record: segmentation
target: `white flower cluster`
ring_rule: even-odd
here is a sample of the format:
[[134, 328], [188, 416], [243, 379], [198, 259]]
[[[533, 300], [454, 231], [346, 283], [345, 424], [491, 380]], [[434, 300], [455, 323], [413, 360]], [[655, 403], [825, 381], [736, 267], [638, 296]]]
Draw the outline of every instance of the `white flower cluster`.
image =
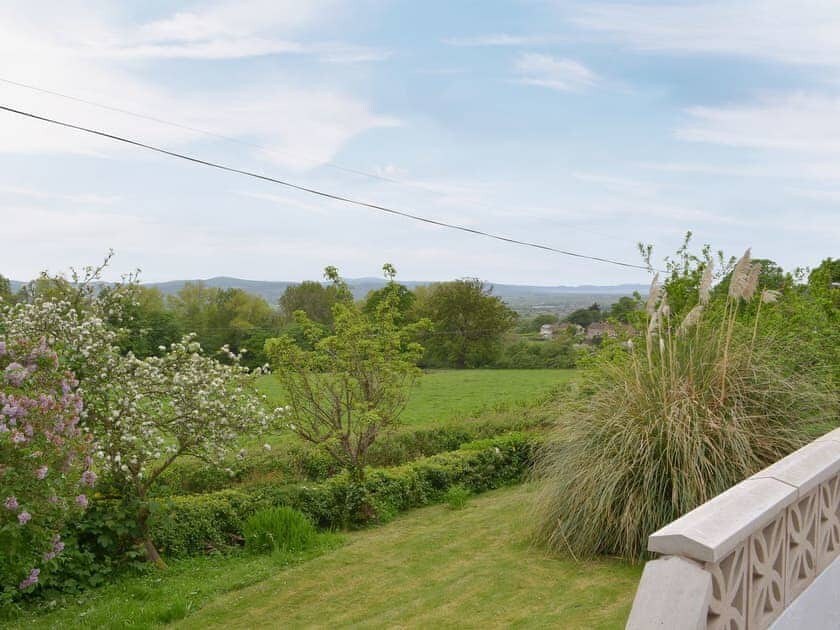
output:
[[0, 315], [10, 337], [46, 338], [59, 354], [64, 364], [75, 371], [81, 383], [79, 390], [85, 403], [81, 422], [94, 435], [100, 468], [115, 481], [143, 497], [158, 475], [179, 456], [190, 455], [212, 461], [220, 461], [239, 436], [246, 433], [257, 434], [267, 429], [280, 410], [270, 411], [263, 397], [259, 396], [253, 386], [253, 380], [262, 370], [250, 371], [240, 365], [238, 356], [226, 349], [227, 364], [203, 354], [200, 346], [191, 335], [173, 344], [158, 356], [144, 359], [122, 354], [116, 344], [117, 334], [107, 327], [106, 320], [115, 303], [99, 304], [95, 299], [84, 309], [78, 309], [68, 301], [55, 302], [37, 298], [30, 303], [17, 304], [4, 309]]

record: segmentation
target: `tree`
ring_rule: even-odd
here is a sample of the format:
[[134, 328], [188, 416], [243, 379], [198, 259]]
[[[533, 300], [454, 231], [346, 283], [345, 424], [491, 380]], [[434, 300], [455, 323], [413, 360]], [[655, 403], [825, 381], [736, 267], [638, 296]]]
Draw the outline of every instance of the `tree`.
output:
[[578, 309], [574, 311], [565, 318], [565, 321], [571, 323], [576, 324], [585, 328], [591, 324], [603, 320], [603, 313], [599, 304], [594, 303], [590, 306], [583, 309]]
[[[123, 306], [119, 311], [119, 316], [114, 315], [109, 318], [108, 324], [120, 330], [119, 345], [123, 353], [132, 352], [135, 356], [144, 357], [159, 353], [173, 342], [180, 340], [184, 332], [174, 312], [166, 308], [164, 297], [160, 290], [135, 284], [130, 284], [130, 298], [123, 300]], [[125, 286], [105, 286], [100, 292], [100, 298], [104, 298], [114, 290], [124, 291]]]
[[620, 322], [625, 324], [632, 323], [630, 320], [634, 317], [633, 313], [640, 313], [641, 305], [641, 299], [637, 292], [633, 297], [623, 296], [615, 303], [611, 306], [608, 312], [608, 317], [613, 318]]
[[11, 288], [11, 284], [9, 280], [4, 276], [0, 273], [0, 301], [10, 301], [13, 296]]
[[36, 343], [26, 337], [8, 336], [0, 339], [0, 484], [0, 576], [0, 610], [10, 603], [19, 591], [31, 590], [54, 564], [54, 560], [65, 548], [60, 536], [62, 525], [76, 512], [83, 510], [87, 504], [86, 488], [94, 484], [96, 477], [91, 468], [91, 435], [82, 431], [79, 423], [82, 403], [73, 374], [61, 368], [56, 354], [42, 339]]
[[88, 413], [111, 485], [119, 491], [124, 503], [134, 507], [138, 525], [148, 560], [161, 567], [165, 565], [156, 548], [149, 529], [149, 494], [160, 475], [181, 456], [192, 456], [219, 465], [239, 436], [252, 436], [269, 428], [270, 415], [262, 399], [253, 392], [253, 380], [260, 372], [250, 372], [239, 364], [239, 356], [229, 353], [229, 364], [224, 364], [203, 354], [199, 343], [189, 336], [173, 344], [164, 355], [140, 359], [131, 355], [118, 357], [111, 355], [108, 380], [100, 385], [103, 390], [90, 407]]
[[349, 293], [349, 288], [338, 276], [335, 268], [328, 268], [325, 275], [331, 280], [338, 300], [333, 306], [333, 331], [327, 331], [304, 312], [296, 311], [295, 318], [309, 339], [312, 350], [302, 349], [291, 337], [285, 336], [267, 341], [266, 351], [288, 400], [289, 429], [303, 439], [323, 447], [356, 480], [362, 480], [368, 451], [379, 435], [397, 425], [413, 385], [421, 372], [415, 365], [423, 351], [419, 345], [408, 340], [412, 330], [399, 325], [400, 290], [392, 278], [374, 312], [368, 315], [357, 304], [342, 298]]
[[37, 295], [31, 301], [16, 304], [0, 310], [0, 322], [7, 336], [14, 338], [49, 338], [63, 364], [73, 369], [80, 381], [78, 390], [86, 403], [81, 415], [82, 426], [94, 437], [103, 484], [116, 492], [127, 510], [133, 510], [149, 560], [164, 566], [148, 530], [149, 492], [163, 471], [179, 458], [188, 455], [218, 462], [238, 436], [265, 429], [273, 416], [253, 388], [253, 379], [260, 374], [238, 366], [239, 357], [228, 352], [228, 365], [204, 355], [199, 344], [189, 337], [170, 346], [162, 355], [143, 359], [120, 351], [118, 332], [107, 325], [108, 320], [122, 320], [124, 308], [130, 306], [135, 287], [119, 284], [107, 292], [97, 294], [93, 285], [101, 269], [87, 268], [82, 282], [69, 285], [73, 291], [57, 302]]
[[368, 315], [373, 316], [380, 303], [390, 295], [396, 292], [396, 306], [398, 313], [398, 323], [405, 323], [411, 320], [410, 314], [415, 303], [416, 299], [415, 294], [404, 285], [396, 283], [392, 284], [390, 283], [383, 288], [371, 291], [367, 295], [364, 302], [363, 311]]
[[451, 365], [460, 368], [481, 366], [492, 362], [500, 352], [504, 333], [509, 330], [515, 321], [517, 315], [498, 297], [492, 295], [492, 288], [478, 279], [463, 279], [434, 285], [424, 301], [420, 314], [432, 321], [433, 329], [422, 338], [427, 350], [427, 357], [433, 362]]
[[[289, 286], [278, 301], [282, 313], [287, 322], [295, 321], [295, 313], [302, 310], [313, 321], [328, 326], [332, 326], [333, 316], [332, 308], [340, 298], [338, 290], [335, 285], [325, 287], [321, 283], [312, 281], [305, 281], [297, 285]], [[346, 296], [341, 298], [346, 300]]]
[[195, 283], [186, 283], [176, 295], [170, 298], [169, 303], [182, 330], [191, 333], [195, 333], [201, 345], [211, 351], [215, 351], [227, 344], [236, 353], [241, 351], [246, 341], [259, 332], [275, 332], [278, 328], [277, 316], [270, 306], [262, 297], [251, 294], [241, 289], [223, 289], [208, 287], [200, 282]]

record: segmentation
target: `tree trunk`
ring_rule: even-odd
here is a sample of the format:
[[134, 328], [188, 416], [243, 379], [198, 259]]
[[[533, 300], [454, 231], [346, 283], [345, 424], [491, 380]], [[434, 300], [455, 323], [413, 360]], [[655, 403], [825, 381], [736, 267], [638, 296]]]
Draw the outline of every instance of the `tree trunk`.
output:
[[150, 533], [148, 521], [149, 515], [148, 507], [144, 506], [140, 508], [138, 518], [139, 524], [147, 561], [152, 563], [159, 569], [166, 569], [167, 566], [155, 546]]

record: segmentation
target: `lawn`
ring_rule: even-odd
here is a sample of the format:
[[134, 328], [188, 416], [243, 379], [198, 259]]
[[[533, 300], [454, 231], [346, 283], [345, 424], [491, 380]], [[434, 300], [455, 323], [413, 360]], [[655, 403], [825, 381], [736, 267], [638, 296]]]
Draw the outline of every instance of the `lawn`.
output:
[[[523, 406], [532, 405], [560, 384], [569, 380], [575, 372], [571, 370], [551, 369], [523, 370], [504, 370], [476, 369], [472, 370], [439, 370], [426, 373], [419, 381], [412, 393], [402, 417], [403, 422], [410, 426], [419, 427], [479, 414], [483, 411], [500, 407]], [[282, 390], [275, 377], [265, 376], [259, 382], [260, 389], [276, 404], [283, 404]]]
[[252, 557], [242, 553], [229, 557], [205, 557], [173, 562], [166, 572], [119, 579], [115, 584], [68, 599], [47, 614], [25, 614], [12, 628], [152, 628], [175, 622], [181, 628], [403, 627], [503, 627], [622, 628], [642, 569], [613, 559], [582, 562], [550, 558], [527, 544], [524, 525], [533, 490], [527, 485], [490, 492], [471, 499], [461, 511], [441, 505], [415, 510], [382, 527], [346, 534], [342, 546], [329, 536], [323, 550], [297, 560]]
[[607, 559], [581, 563], [550, 558], [528, 545], [523, 532], [533, 488], [521, 486], [481, 495], [456, 512], [442, 505], [421, 509], [402, 516], [386, 526], [349, 535], [346, 546], [285, 570], [253, 586], [223, 595], [177, 624], [179, 628], [330, 627], [504, 627], [623, 628], [642, 568]]

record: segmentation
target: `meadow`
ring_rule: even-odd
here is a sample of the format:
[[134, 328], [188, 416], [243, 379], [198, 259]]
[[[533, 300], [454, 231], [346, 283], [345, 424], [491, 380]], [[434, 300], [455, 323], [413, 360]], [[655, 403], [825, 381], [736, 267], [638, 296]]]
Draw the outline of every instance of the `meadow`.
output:
[[[513, 408], [535, 405], [542, 401], [556, 388], [573, 377], [574, 370], [548, 369], [518, 370], [514, 369], [475, 369], [471, 370], [430, 370], [419, 379], [400, 418], [404, 426], [413, 428], [430, 427], [449, 421], [475, 417], [492, 410], [503, 411]], [[257, 385], [273, 404], [280, 405], [284, 403], [282, 388], [272, 375], [260, 377]]]

